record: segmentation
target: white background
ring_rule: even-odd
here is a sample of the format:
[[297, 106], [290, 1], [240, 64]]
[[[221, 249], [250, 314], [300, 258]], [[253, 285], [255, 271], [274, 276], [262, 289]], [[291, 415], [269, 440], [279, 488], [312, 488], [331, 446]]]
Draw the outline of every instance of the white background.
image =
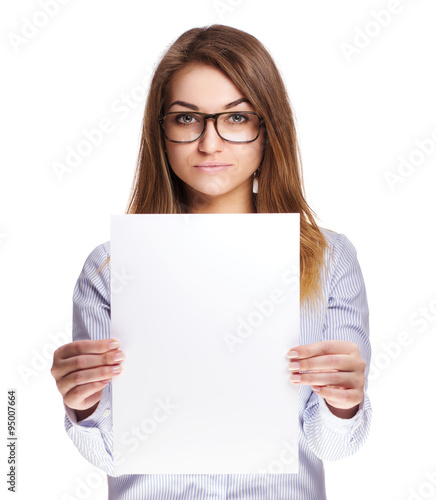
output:
[[[63, 402], [50, 373], [53, 345], [65, 342], [70, 334], [73, 288], [87, 255], [99, 244], [109, 240], [109, 214], [124, 214], [135, 167], [144, 101], [138, 98], [140, 85], [147, 87], [154, 65], [170, 43], [188, 28], [221, 22], [242, 29], [259, 38], [271, 52], [284, 77], [296, 115], [309, 203], [319, 216], [321, 226], [346, 234], [356, 247], [367, 287], [370, 310], [373, 371], [368, 390], [374, 412], [370, 438], [355, 456], [326, 466], [328, 498], [336, 500], [436, 498], [436, 478], [432, 483], [425, 474], [436, 474], [434, 409], [434, 366], [436, 314], [434, 202], [436, 136], [434, 51], [436, 40], [434, 25], [436, 6], [432, 0], [397, 1], [343, 0], [300, 2], [222, 0], [229, 7], [221, 16], [215, 0], [149, 2], [137, 1], [63, 1], [56, 13], [51, 1], [51, 17], [41, 16], [43, 1], [2, 2], [0, 48], [2, 65], [1, 92], [0, 267], [1, 333], [4, 344], [1, 401], [2, 474], [6, 473], [6, 389], [16, 388], [18, 400], [18, 492], [15, 498], [78, 499], [78, 485], [91, 484], [82, 498], [107, 499], [106, 483], [76, 450], [63, 428]], [[64, 163], [68, 146], [74, 149], [87, 131], [97, 128], [104, 119], [112, 121], [112, 129], [79, 165], [59, 178], [53, 170], [53, 162]], [[391, 188], [385, 177], [388, 171], [398, 174], [401, 156], [415, 161], [416, 168], [402, 171], [401, 181]], [[133, 106], [121, 114], [118, 100], [128, 95]], [[428, 140], [428, 152], [420, 154], [416, 141]], [[23, 32], [33, 37], [17, 43]], [[6, 486], [4, 474], [0, 486], [2, 496]], [[390, 15], [377, 16], [377, 12], [390, 10]]]

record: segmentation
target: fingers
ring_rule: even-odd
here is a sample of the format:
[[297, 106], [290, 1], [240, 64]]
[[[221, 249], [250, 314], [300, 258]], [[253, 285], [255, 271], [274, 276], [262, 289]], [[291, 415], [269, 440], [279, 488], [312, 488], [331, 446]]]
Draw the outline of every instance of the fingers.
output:
[[[288, 351], [288, 357], [299, 360], [309, 358], [316, 356], [322, 356], [334, 354], [351, 354], [356, 350], [357, 346], [355, 343], [349, 341], [333, 340], [328, 340], [305, 345], [296, 346]], [[298, 353], [298, 357], [293, 355], [289, 356], [291, 352]]]
[[[71, 390], [77, 389], [72, 393], [82, 395], [82, 391], [88, 391], [89, 387], [84, 389], [79, 387], [86, 385], [91, 387], [93, 382], [100, 382], [108, 380], [121, 373], [122, 369], [121, 365], [114, 365], [112, 366], [99, 366], [96, 368], [78, 370], [80, 371], [75, 371], [61, 378], [57, 383], [58, 389], [64, 398]], [[97, 389], [101, 389], [100, 385]]]
[[115, 352], [120, 343], [117, 340], [109, 338], [110, 339], [74, 341], [59, 347], [54, 353], [53, 360], [53, 364], [51, 370], [52, 376], [58, 381], [63, 377], [74, 371], [122, 361], [114, 358], [115, 354], [120, 354], [120, 352]]
[[327, 370], [334, 371], [338, 370], [343, 371], [351, 371], [355, 370], [355, 364], [353, 358], [348, 355], [339, 354], [335, 355], [331, 355], [319, 356], [306, 359], [292, 358], [288, 368], [292, 371], [297, 371], [302, 372]]
[[293, 372], [331, 371], [332, 372], [339, 371], [352, 373], [355, 372], [363, 375], [366, 365], [366, 363], [359, 351], [357, 344], [346, 341], [324, 341], [311, 344], [299, 346], [292, 349], [292, 354], [288, 357], [290, 362], [288, 368]]
[[57, 388], [63, 397], [65, 404], [75, 410], [86, 410], [95, 405], [101, 398], [103, 389], [113, 377], [121, 373], [122, 369], [120, 364], [124, 359], [124, 354], [118, 348], [120, 344], [114, 339], [110, 339], [74, 341], [57, 349], [54, 354], [51, 372], [56, 381]]
[[54, 355], [56, 359], [61, 360], [85, 354], [102, 354], [119, 347], [119, 343], [116, 339], [108, 338], [109, 339], [93, 340], [86, 340], [74, 341], [61, 346], [56, 350]]
[[297, 346], [288, 351], [287, 356], [290, 362], [289, 369], [293, 372], [288, 379], [298, 385], [311, 385], [313, 390], [319, 394], [336, 411], [343, 411], [349, 415], [351, 410], [359, 404], [363, 397], [365, 378], [364, 374], [366, 363], [361, 355], [357, 344], [348, 341], [330, 340]]
[[120, 350], [115, 350], [102, 354], [90, 354], [71, 357], [64, 360], [60, 360], [58, 363], [58, 370], [62, 372], [62, 376], [66, 376], [74, 372], [107, 365], [113, 365], [118, 364], [125, 359], [124, 353]]
[[347, 389], [360, 388], [361, 382], [359, 375], [352, 372], [331, 372], [327, 373], [321, 372], [316, 372], [312, 373], [294, 373], [290, 376], [290, 380], [295, 383], [304, 385], [327, 386], [333, 386]]

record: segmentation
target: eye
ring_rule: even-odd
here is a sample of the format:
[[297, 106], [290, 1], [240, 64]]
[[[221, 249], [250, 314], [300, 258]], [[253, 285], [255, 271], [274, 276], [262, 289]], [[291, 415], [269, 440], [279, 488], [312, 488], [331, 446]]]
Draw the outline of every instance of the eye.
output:
[[241, 124], [246, 122], [249, 121], [249, 117], [247, 115], [239, 113], [234, 113], [228, 116], [228, 120], [234, 123], [235, 124]]
[[198, 122], [198, 118], [195, 115], [187, 113], [181, 113], [176, 115], [175, 114], [175, 119], [176, 123], [184, 125], [187, 125], [192, 124]]

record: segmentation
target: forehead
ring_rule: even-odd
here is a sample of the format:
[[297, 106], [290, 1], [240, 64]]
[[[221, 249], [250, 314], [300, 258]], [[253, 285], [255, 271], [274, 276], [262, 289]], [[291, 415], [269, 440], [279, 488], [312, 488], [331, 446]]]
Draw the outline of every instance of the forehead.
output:
[[[236, 86], [220, 69], [210, 66], [198, 64], [190, 64], [175, 73], [170, 84], [168, 93], [167, 106], [177, 100], [196, 105], [201, 110], [205, 112], [215, 112], [222, 108], [227, 104], [245, 96]], [[241, 105], [250, 110], [252, 106], [246, 102]]]

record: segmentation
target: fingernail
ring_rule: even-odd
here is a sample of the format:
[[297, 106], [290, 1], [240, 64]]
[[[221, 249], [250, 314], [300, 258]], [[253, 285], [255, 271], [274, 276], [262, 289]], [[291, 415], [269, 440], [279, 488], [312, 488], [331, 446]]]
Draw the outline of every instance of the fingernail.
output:
[[300, 363], [298, 362], [291, 362], [289, 365], [289, 370], [299, 370], [300, 368]]
[[122, 352], [118, 352], [113, 355], [113, 360], [117, 362], [124, 360], [125, 358], [124, 354]]
[[110, 349], [114, 349], [119, 347], [120, 345], [119, 341], [115, 340], [114, 339], [111, 343], [110, 341], [109, 347]]
[[301, 380], [301, 375], [293, 374], [290, 376], [290, 380], [293, 382], [300, 382]]
[[317, 386], [312, 387], [312, 389], [317, 393], [319, 393], [321, 389], [321, 387]]
[[116, 374], [121, 373], [122, 369], [123, 368], [119, 365], [115, 366], [112, 367], [112, 372]]
[[289, 353], [288, 351], [287, 357], [290, 358], [297, 358], [299, 355], [300, 354], [296, 351], [290, 351]]

